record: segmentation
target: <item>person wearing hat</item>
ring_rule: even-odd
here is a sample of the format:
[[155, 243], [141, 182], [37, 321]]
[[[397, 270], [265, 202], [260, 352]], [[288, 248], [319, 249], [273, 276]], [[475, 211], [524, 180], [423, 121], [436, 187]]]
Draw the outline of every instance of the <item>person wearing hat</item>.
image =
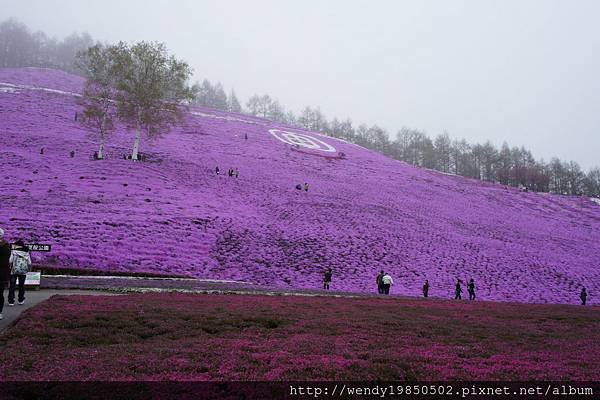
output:
[[4, 303], [4, 289], [10, 279], [10, 265], [9, 261], [11, 252], [10, 244], [3, 239], [4, 233], [3, 229], [0, 227], [0, 319], [2, 319], [2, 314]]

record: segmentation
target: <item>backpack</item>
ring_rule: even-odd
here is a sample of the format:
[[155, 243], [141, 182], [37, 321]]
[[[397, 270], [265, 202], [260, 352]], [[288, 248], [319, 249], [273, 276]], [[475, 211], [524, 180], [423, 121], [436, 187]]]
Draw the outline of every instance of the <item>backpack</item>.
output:
[[29, 260], [27, 258], [20, 255], [15, 255], [13, 262], [13, 265], [11, 273], [14, 275], [26, 275], [29, 270], [31, 264]]

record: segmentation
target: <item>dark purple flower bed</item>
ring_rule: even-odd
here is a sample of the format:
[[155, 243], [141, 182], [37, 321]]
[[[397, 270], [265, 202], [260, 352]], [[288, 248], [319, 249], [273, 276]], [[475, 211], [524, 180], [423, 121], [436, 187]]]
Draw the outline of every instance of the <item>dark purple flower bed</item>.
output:
[[427, 380], [600, 380], [600, 313], [597, 307], [581, 307], [558, 305], [531, 305], [507, 303], [470, 303], [434, 300], [309, 298], [295, 296], [281, 297], [220, 295], [140, 294], [119, 296], [57, 296], [23, 313], [20, 319], [0, 339], [0, 380], [396, 380], [410, 379]]
[[[300, 289], [320, 287], [323, 269], [333, 268], [333, 290], [361, 292], [374, 292], [373, 282], [378, 269], [389, 271], [397, 282], [393, 293], [418, 296], [423, 280], [429, 279], [433, 296], [452, 296], [454, 278], [476, 279], [480, 298], [506, 301], [576, 303], [581, 286], [587, 286], [592, 304], [600, 291], [600, 207], [586, 198], [520, 192], [511, 188], [415, 168], [342, 141], [292, 129], [262, 119], [204, 109], [192, 109], [185, 125], [156, 140], [142, 143], [149, 162], [137, 163], [121, 159], [130, 149], [134, 138], [121, 126], [108, 143], [108, 160], [92, 161], [96, 143], [74, 118], [77, 107], [74, 94], [82, 86], [82, 79], [58, 71], [30, 69], [1, 69], [0, 74], [0, 164], [0, 224], [10, 240], [17, 237], [53, 244], [53, 253], [34, 257], [38, 264], [62, 268], [162, 275], [245, 281], [264, 286]], [[225, 172], [229, 168], [239, 168], [240, 178], [214, 175], [217, 164]], [[294, 190], [296, 183], [310, 182], [310, 192]], [[303, 143], [299, 149], [281, 140]]]

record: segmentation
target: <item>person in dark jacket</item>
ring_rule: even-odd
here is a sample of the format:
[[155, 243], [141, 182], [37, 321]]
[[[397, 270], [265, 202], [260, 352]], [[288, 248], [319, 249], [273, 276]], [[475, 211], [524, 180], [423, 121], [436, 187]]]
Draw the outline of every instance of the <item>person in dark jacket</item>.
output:
[[580, 294], [580, 298], [582, 302], [582, 305], [586, 305], [587, 299], [587, 292], [585, 287], [583, 287], [581, 292]]
[[468, 289], [469, 296], [469, 300], [475, 300], [476, 296], [475, 291], [475, 286], [474, 279], [470, 279], [470, 280], [467, 287]]
[[428, 297], [429, 285], [429, 284], [428, 280], [426, 280], [423, 286], [423, 295], [426, 299]]
[[455, 290], [455, 300], [461, 300], [462, 298], [461, 293], [462, 295], [461, 280], [459, 279], [458, 278], [456, 283]]
[[328, 290], [330, 289], [330, 285], [332, 278], [332, 271], [330, 267], [324, 274], [324, 287], [322, 287], [326, 290]]
[[2, 319], [2, 314], [4, 303], [4, 290], [10, 279], [10, 265], [9, 261], [11, 252], [10, 244], [3, 239], [4, 232], [0, 227], [0, 319]]
[[383, 270], [381, 270], [379, 274], [376, 277], [376, 282], [378, 289], [378, 293], [380, 294], [384, 294], [384, 292], [382, 280], [383, 276], [385, 275]]

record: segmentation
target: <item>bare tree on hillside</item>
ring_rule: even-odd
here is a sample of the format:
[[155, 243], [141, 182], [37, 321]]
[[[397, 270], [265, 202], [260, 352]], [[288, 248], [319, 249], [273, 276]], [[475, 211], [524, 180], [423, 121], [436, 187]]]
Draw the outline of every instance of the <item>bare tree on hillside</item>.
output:
[[436, 169], [446, 173], [450, 172], [451, 160], [451, 140], [447, 132], [445, 132], [442, 134], [437, 136], [434, 141], [434, 146], [436, 154]]
[[249, 113], [254, 116], [262, 117], [263, 118], [267, 118], [269, 114], [269, 111], [273, 102], [270, 96], [266, 95], [253, 95], [248, 101], [246, 105]]

